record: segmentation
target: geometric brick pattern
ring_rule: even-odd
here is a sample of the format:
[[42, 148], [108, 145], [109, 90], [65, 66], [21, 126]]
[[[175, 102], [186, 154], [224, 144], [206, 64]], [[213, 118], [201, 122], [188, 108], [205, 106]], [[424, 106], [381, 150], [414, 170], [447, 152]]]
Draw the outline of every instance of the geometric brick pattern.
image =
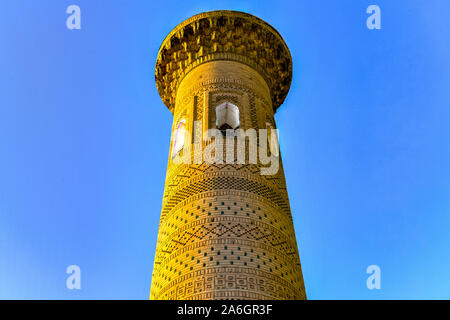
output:
[[[175, 299], [179, 300], [202, 299], [306, 299], [305, 289], [281, 159], [279, 170], [275, 175], [265, 176], [260, 174], [262, 163], [250, 164], [175, 164], [170, 156], [167, 173], [150, 294], [150, 299]], [[265, 129], [268, 122], [274, 126], [274, 101], [280, 102], [285, 98], [280, 96], [273, 100], [273, 87], [285, 94], [286, 77], [279, 86], [274, 79], [269, 87], [265, 75], [275, 73], [272, 69], [263, 74], [252, 65], [235, 59], [210, 59], [191, 68], [183, 68], [183, 77], [176, 81], [176, 87], [170, 87], [171, 83], [161, 78], [159, 85], [174, 115], [174, 135], [178, 123], [184, 119], [189, 136], [193, 135], [193, 121], [201, 121], [203, 132], [216, 125], [215, 108], [223, 102], [234, 103], [239, 109], [240, 129]], [[166, 65], [168, 70], [172, 70], [170, 57], [176, 58], [173, 47], [165, 47], [164, 62], [158, 61], [157, 74], [168, 76], [161, 68]], [[268, 28], [254, 34], [264, 34], [276, 32], [260, 22], [257, 28]], [[197, 28], [219, 28], [213, 23], [202, 22]], [[290, 60], [290, 55], [280, 58], [283, 64]], [[239, 23], [245, 23], [245, 15], [239, 14]], [[204, 29], [200, 34], [204, 35], [214, 31]], [[271, 52], [283, 53], [288, 47]], [[173, 99], [166, 94], [176, 92]], [[200, 19], [208, 18], [208, 14], [203, 14]], [[195, 25], [195, 18], [189, 23]], [[277, 42], [282, 37], [276, 35]], [[258, 43], [254, 37], [252, 44]], [[233, 14], [227, 10], [228, 17]], [[177, 35], [184, 39], [186, 35]], [[171, 79], [177, 75], [171, 73]], [[229, 26], [228, 22], [220, 21]], [[290, 70], [291, 66], [284, 67]]]

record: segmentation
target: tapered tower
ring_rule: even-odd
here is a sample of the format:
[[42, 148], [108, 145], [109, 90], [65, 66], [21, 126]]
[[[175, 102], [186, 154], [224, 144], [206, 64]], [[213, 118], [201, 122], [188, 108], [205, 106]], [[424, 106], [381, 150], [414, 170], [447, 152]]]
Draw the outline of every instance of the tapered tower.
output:
[[[246, 13], [231, 11], [214, 11], [196, 15], [177, 26], [165, 39], [158, 54], [155, 75], [157, 88], [164, 103], [174, 115], [171, 144], [150, 295], [150, 299], [306, 299], [305, 290], [283, 170], [277, 147], [274, 114], [288, 93], [292, 77], [292, 63], [289, 50], [279, 33], [271, 26], [258, 18]], [[213, 142], [221, 139], [218, 135], [211, 137], [212, 128], [223, 134], [224, 148], [232, 146], [231, 156], [223, 161], [206, 160], [205, 152], [216, 156], [222, 150], [209, 148]], [[244, 132], [245, 143], [243, 149], [231, 143], [232, 139], [239, 137]], [[257, 161], [252, 161], [255, 150], [259, 151]], [[260, 134], [261, 129], [269, 129], [268, 135]], [[244, 149], [244, 159], [237, 154]]]

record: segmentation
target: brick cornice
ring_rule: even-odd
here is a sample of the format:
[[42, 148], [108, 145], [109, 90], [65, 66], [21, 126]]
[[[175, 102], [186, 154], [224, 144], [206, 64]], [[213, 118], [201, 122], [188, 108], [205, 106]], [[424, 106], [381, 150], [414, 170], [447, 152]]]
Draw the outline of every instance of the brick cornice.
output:
[[262, 20], [252, 15], [246, 13], [233, 11], [213, 11], [199, 14], [188, 19], [176, 27], [166, 38], [160, 48], [157, 59], [155, 71], [155, 79], [158, 91], [164, 103], [173, 113], [177, 88], [184, 76], [197, 66], [214, 60], [225, 60], [236, 61], [248, 65], [260, 73], [266, 81], [270, 89], [274, 112], [282, 104], [289, 90], [292, 78], [292, 59], [288, 48], [281, 36], [274, 28]]

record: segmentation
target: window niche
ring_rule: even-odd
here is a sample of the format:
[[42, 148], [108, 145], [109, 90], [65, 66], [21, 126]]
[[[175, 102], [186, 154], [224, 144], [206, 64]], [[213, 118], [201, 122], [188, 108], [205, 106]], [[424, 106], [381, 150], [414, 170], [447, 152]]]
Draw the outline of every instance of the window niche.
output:
[[173, 141], [172, 154], [172, 159], [174, 159], [183, 149], [185, 141], [186, 131], [186, 121], [183, 117], [178, 123], [175, 129], [174, 142]]
[[240, 127], [239, 108], [235, 105], [229, 102], [224, 102], [216, 107], [216, 128], [224, 132], [228, 129], [235, 130]]

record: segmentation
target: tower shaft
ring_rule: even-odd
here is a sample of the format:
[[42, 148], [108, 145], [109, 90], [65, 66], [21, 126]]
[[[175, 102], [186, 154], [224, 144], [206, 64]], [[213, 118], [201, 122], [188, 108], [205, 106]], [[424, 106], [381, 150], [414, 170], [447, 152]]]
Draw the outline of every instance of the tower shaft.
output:
[[[270, 174], [262, 174], [260, 170], [271, 164], [261, 162], [261, 152], [258, 148], [259, 160], [251, 164], [250, 136], [244, 149], [246, 163], [225, 162], [225, 150], [223, 162], [211, 163], [205, 160], [205, 152], [215, 139], [209, 139], [208, 130], [225, 127], [233, 132], [276, 128], [274, 112], [286, 93], [284, 78], [267, 80], [269, 75], [280, 71], [290, 81], [291, 64], [284, 70], [274, 62], [263, 62], [267, 57], [256, 52], [257, 64], [252, 59], [251, 46], [265, 46], [261, 32], [266, 32], [283, 45], [281, 38], [274, 29], [250, 15], [228, 11], [218, 11], [195, 16], [184, 23], [168, 36], [158, 56], [156, 78], [160, 93], [174, 116], [171, 145], [154, 266], [150, 298], [183, 300], [198, 299], [306, 299], [305, 290], [281, 158], [276, 154], [277, 170]], [[239, 52], [236, 42], [229, 49], [226, 44], [239, 39], [228, 32], [242, 33], [241, 38], [253, 37], [245, 52]], [[269, 139], [257, 135], [256, 144], [260, 147], [273, 141], [269, 132]], [[237, 160], [238, 145], [233, 147], [233, 160]], [[272, 52], [272, 60], [283, 59]], [[277, 48], [286, 57], [285, 48]], [[256, 34], [244, 36], [246, 30]], [[277, 153], [270, 148], [269, 154]], [[224, 143], [224, 149], [231, 145]], [[220, 151], [216, 148], [214, 156]]]

